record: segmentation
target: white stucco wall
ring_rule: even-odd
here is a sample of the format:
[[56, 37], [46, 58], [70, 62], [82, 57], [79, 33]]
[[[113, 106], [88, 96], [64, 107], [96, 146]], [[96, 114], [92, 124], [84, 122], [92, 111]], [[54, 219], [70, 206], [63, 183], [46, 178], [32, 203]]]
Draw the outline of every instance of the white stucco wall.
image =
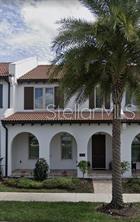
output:
[[0, 116], [3, 116], [4, 114], [4, 113], [8, 107], [8, 86], [7, 81], [6, 83], [3, 79], [2, 81], [1, 79], [0, 84], [4, 85], [3, 86], [3, 106], [4, 107], [0, 108]]
[[[29, 123], [29, 125], [25, 125], [23, 126], [19, 125], [15, 125], [13, 126], [9, 125], [8, 129], [9, 133], [8, 146], [8, 175], [11, 175], [12, 161], [12, 142], [16, 135], [22, 132], [29, 132], [36, 136], [38, 140], [40, 145], [39, 156], [41, 158], [45, 158], [50, 166], [50, 143], [53, 137], [57, 134], [61, 132], [65, 132], [69, 133], [74, 136], [75, 139], [77, 144], [77, 163], [81, 160], [86, 160], [88, 159], [87, 154], [87, 145], [89, 141], [89, 140], [94, 133], [100, 132], [101, 127], [104, 132], [110, 134], [111, 136], [111, 128], [109, 125], [105, 124], [101, 125], [95, 124], [88, 125], [90, 124], [83, 124], [81, 125], [77, 124], [73, 124], [70, 126], [69, 124], [65, 124], [61, 125], [60, 124], [56, 125], [49, 125], [51, 124], [43, 125], [35, 125], [31, 126]], [[80, 153], [85, 153], [85, 154], [84, 158], [79, 155]], [[78, 171], [78, 172], [80, 176], [80, 172]], [[14, 126], [14, 131], [13, 129]]]
[[[15, 111], [24, 111], [24, 87], [51, 87], [49, 86], [53, 87], [58, 86], [58, 83], [52, 84], [44, 83], [46, 84], [34, 83], [28, 83], [30, 84], [25, 83], [19, 84], [16, 82], [15, 81], [11, 90], [11, 97], [12, 106], [14, 107]], [[84, 111], [88, 111], [89, 107], [89, 99], [88, 99], [84, 102], [83, 103], [78, 105], [78, 107], [75, 103], [75, 100], [76, 96], [73, 96], [65, 106], [65, 107], [67, 110], [68, 111], [72, 110], [75, 111], [82, 110], [84, 113]], [[123, 97], [122, 104], [122, 108], [124, 108], [125, 104], [125, 97]], [[100, 109], [96, 109], [96, 111], [100, 112], [102, 110]], [[31, 111], [33, 111], [32, 109]], [[112, 105], [111, 106], [112, 108]]]
[[18, 169], [34, 169], [35, 165], [35, 164], [37, 160], [35, 160], [29, 159], [29, 146], [28, 137], [28, 133], [23, 133], [21, 134], [16, 136], [16, 137], [13, 142], [12, 147], [12, 171]]
[[50, 147], [50, 169], [76, 169], [77, 154], [77, 150], [76, 143], [73, 137], [72, 144], [72, 158], [71, 160], [67, 160], [61, 159], [61, 134], [56, 135], [53, 139], [52, 139]]
[[17, 61], [13, 63], [10, 63], [9, 66], [9, 73], [14, 76], [15, 76], [15, 79], [19, 78], [21, 76], [31, 70], [35, 68], [36, 66], [37, 68], [38, 62], [37, 57], [29, 57], [29, 58]]

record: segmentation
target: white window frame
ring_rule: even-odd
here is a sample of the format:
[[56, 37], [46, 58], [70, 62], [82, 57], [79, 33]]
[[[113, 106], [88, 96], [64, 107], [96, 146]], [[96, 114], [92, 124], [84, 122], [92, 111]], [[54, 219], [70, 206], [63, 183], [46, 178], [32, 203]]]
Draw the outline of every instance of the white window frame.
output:
[[73, 160], [73, 139], [71, 135], [67, 135], [71, 137], [71, 158], [62, 158], [62, 148], [63, 150], [62, 143], [62, 137], [65, 136], [67, 136], [62, 134], [60, 140], [61, 154], [61, 159], [62, 161], [66, 161]]
[[[45, 98], [46, 94], [46, 89], [49, 88], [53, 89], [53, 104], [54, 106], [55, 98], [55, 92], [54, 88], [56, 87], [52, 86], [46, 86], [48, 87], [44, 86], [46, 87], [42, 86], [44, 87], [40, 86], [35, 86], [34, 89], [34, 110], [40, 111], [45, 110], [47, 110], [46, 105], [46, 96]], [[35, 95], [35, 90], [38, 88], [42, 88], [43, 90], [43, 108], [36, 108], [35, 105], [35, 98], [36, 100]]]
[[[45, 93], [44, 97], [44, 101], [45, 105], [44, 103], [45, 111], [47, 109], [46, 106], [46, 89], [51, 89], [49, 88], [53, 89], [53, 100], [52, 105], [54, 106], [55, 104], [55, 88], [53, 87], [45, 87], [44, 93]], [[55, 107], [51, 108], [48, 109], [53, 109]], [[50, 103], [50, 105], [51, 105], [51, 104]]]

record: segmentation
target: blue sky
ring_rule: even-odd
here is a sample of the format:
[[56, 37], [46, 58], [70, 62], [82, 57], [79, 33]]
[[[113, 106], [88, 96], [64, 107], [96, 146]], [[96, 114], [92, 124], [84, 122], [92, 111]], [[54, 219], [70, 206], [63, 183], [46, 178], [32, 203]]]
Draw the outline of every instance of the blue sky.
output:
[[48, 63], [54, 57], [50, 49], [51, 43], [53, 39], [54, 39], [58, 32], [58, 26], [56, 23], [56, 21], [62, 18], [73, 17], [79, 18], [83, 18], [89, 20], [94, 19], [90, 12], [86, 8], [82, 6], [78, 0], [0, 0], [0, 62], [14, 61], [32, 56], [37, 56], [40, 61]]

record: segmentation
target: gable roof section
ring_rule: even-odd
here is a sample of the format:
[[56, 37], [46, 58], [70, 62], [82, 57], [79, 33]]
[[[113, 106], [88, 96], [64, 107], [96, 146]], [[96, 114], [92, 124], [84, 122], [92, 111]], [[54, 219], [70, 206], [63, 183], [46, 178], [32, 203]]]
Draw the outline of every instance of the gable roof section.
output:
[[[52, 123], [50, 124], [57, 123], [82, 123], [111, 123], [112, 121], [112, 113], [109, 114], [100, 112], [74, 112], [68, 113], [60, 111], [44, 112], [46, 111], [42, 112], [18, 112], [13, 114], [8, 117], [3, 119], [2, 122], [6, 124], [14, 124], [39, 123]], [[127, 112], [129, 113], [125, 113], [125, 117], [121, 119], [121, 122], [124, 123], [140, 123], [140, 113], [131, 113]]]
[[[51, 71], [50, 72], [51, 65], [38, 65], [38, 66], [22, 76], [18, 79], [19, 84], [20, 83], [27, 82], [36, 82], [45, 81], [45, 82], [49, 80], [50, 75]], [[59, 81], [57, 80], [61, 79], [61, 75], [59, 75], [53, 78], [53, 80]]]
[[8, 78], [9, 74], [9, 63], [0, 63], [0, 78], [4, 79], [7, 78]]

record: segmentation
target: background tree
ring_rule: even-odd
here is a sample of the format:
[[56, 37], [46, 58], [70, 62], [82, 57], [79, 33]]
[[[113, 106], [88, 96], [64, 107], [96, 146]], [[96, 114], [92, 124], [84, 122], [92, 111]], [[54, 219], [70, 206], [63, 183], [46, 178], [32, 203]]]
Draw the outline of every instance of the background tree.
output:
[[97, 85], [100, 85], [103, 93], [107, 95], [112, 93], [113, 109], [112, 134], [112, 161], [113, 165], [112, 174], [112, 196], [111, 207], [116, 208], [123, 207], [121, 175], [121, 166], [120, 153], [121, 141], [120, 137], [121, 133], [121, 104], [124, 91], [127, 87], [139, 97], [140, 83], [139, 85], [140, 71], [140, 27], [139, 23], [140, 15], [140, 4], [139, 0], [80, 0], [80, 2], [86, 6], [96, 18], [96, 22], [88, 22], [84, 20], [71, 18], [60, 20], [61, 28], [59, 34], [54, 40], [52, 48], [56, 53], [55, 60], [51, 63], [59, 65], [54, 70], [52, 77], [60, 72], [64, 74], [61, 83], [62, 88], [66, 94], [66, 99], [69, 100], [69, 98], [75, 94], [77, 95], [76, 100], [79, 103], [87, 99]]

